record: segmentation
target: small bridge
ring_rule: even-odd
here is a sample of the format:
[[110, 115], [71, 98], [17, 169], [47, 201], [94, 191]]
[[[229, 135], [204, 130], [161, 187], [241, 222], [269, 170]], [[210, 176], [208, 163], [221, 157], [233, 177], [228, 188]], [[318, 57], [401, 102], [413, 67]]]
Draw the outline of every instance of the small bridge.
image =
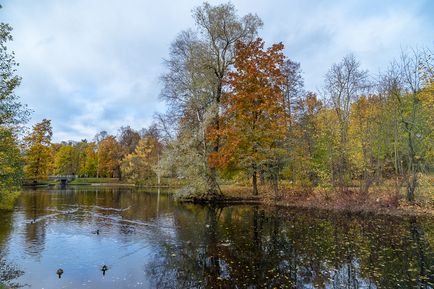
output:
[[76, 179], [77, 176], [75, 175], [53, 175], [48, 177], [48, 178], [50, 181], [55, 180], [60, 181], [61, 184], [64, 185]]

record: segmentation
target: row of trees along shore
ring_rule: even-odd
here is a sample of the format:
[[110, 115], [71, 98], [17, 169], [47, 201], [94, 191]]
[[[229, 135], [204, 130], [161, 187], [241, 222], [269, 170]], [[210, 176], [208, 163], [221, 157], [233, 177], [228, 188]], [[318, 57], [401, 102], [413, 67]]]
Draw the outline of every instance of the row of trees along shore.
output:
[[52, 131], [49, 119], [36, 124], [19, 146], [17, 129], [29, 113], [19, 103], [13, 91], [21, 79], [16, 75], [13, 54], [8, 53], [5, 44], [10, 38], [10, 27], [2, 23], [1, 61], [2, 65], [2, 89], [0, 126], [2, 137], [0, 164], [0, 186], [2, 190], [18, 183], [24, 171], [26, 179], [37, 181], [44, 179], [50, 174], [71, 174], [90, 177], [113, 177], [145, 183], [159, 175], [182, 181], [183, 185], [178, 191], [179, 196], [197, 200], [212, 201], [223, 197], [222, 185], [235, 184], [250, 186], [253, 196], [268, 191], [277, 196], [283, 196], [294, 191], [333, 191], [343, 195], [356, 189], [362, 197], [373, 196], [382, 191], [393, 192], [396, 198], [403, 196], [411, 203], [422, 196], [432, 202], [434, 86], [434, 63], [431, 48], [412, 49], [406, 50], [377, 76], [367, 73], [353, 54], [348, 54], [328, 69], [321, 91], [313, 92], [305, 89], [300, 64], [286, 57], [283, 43], [276, 43], [267, 47], [258, 34], [263, 23], [257, 15], [250, 14], [240, 17], [232, 4], [211, 5], [206, 3], [192, 10], [195, 27], [179, 33], [171, 45], [169, 57], [165, 61], [166, 71], [161, 77], [162, 85], [161, 98], [167, 103], [168, 109], [166, 113], [156, 115], [154, 124], [140, 132], [122, 126], [117, 136], [100, 133], [91, 141], [52, 143]]

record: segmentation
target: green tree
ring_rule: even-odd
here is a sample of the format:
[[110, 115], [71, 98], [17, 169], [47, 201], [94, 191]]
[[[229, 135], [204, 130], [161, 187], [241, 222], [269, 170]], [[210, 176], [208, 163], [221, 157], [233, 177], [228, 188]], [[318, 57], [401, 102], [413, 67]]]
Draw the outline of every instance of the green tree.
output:
[[296, 182], [296, 184], [305, 187], [318, 185], [324, 175], [324, 167], [322, 166], [327, 157], [325, 156], [320, 139], [320, 131], [321, 127], [319, 123], [319, 116], [324, 108], [323, 104], [314, 93], [310, 93], [293, 101], [291, 124], [288, 137], [289, 151], [289, 160], [286, 174], [290, 176], [291, 180]]
[[0, 127], [0, 196], [0, 209], [10, 209], [16, 196], [14, 192], [21, 183], [23, 175], [23, 169], [22, 171], [23, 161], [16, 140], [11, 130]]
[[14, 126], [27, 120], [29, 112], [19, 101], [18, 97], [15, 93], [15, 89], [21, 84], [21, 78], [16, 73], [16, 69], [18, 64], [15, 60], [14, 53], [9, 51], [6, 44], [13, 39], [11, 34], [12, 28], [9, 24], [1, 22], [0, 25], [0, 76], [1, 74], [0, 83], [0, 126]]
[[16, 73], [16, 69], [18, 64], [15, 60], [14, 53], [9, 51], [7, 47], [8, 42], [13, 40], [11, 32], [12, 28], [9, 24], [1, 22], [0, 25], [0, 208], [10, 206], [16, 194], [11, 192], [16, 191], [16, 186], [21, 183], [23, 174], [22, 167], [22, 161], [19, 150], [16, 136], [19, 130], [19, 126], [27, 120], [29, 112], [19, 101], [18, 97], [15, 93], [16, 88], [20, 85], [21, 79]]
[[399, 116], [404, 129], [407, 149], [405, 155], [406, 155], [405, 170], [406, 171], [405, 178], [407, 186], [407, 199], [410, 203], [415, 201], [415, 195], [418, 184], [418, 174], [424, 171], [426, 162], [424, 157], [432, 150], [432, 113], [432, 77], [424, 78], [424, 72], [423, 67], [433, 67], [432, 62], [425, 62], [421, 51], [414, 51], [410, 54], [403, 53], [399, 63], [399, 68], [401, 80], [399, 94], [396, 90], [394, 95], [398, 103]]
[[[409, 202], [414, 202], [420, 174], [430, 170], [429, 166], [432, 153], [433, 109], [432, 71], [434, 66], [430, 57], [424, 57], [424, 52], [415, 50], [410, 53], [403, 53], [400, 59], [392, 64], [391, 68], [383, 75], [382, 82], [382, 92], [387, 99], [390, 111], [394, 111], [392, 115], [386, 115], [393, 126], [393, 141], [391, 141], [393, 150], [393, 161], [397, 178], [403, 180], [406, 185], [407, 189], [406, 197]], [[400, 184], [397, 180], [397, 191], [399, 191]]]

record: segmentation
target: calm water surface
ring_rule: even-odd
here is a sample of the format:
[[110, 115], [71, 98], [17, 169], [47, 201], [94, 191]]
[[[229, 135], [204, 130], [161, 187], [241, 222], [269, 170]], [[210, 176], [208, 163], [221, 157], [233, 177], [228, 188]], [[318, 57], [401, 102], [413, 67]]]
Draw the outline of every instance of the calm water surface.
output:
[[[216, 208], [176, 204], [169, 195], [123, 188], [77, 187], [64, 189], [48, 189], [23, 192], [14, 212], [0, 214], [0, 281], [10, 286], [29, 288], [102, 288], [106, 289], [117, 288], [434, 288], [434, 218], [367, 216], [300, 210], [281, 210], [241, 205]], [[65, 272], [60, 279], [55, 273], [61, 267]], [[103, 264], [109, 267], [104, 276], [100, 268]]]

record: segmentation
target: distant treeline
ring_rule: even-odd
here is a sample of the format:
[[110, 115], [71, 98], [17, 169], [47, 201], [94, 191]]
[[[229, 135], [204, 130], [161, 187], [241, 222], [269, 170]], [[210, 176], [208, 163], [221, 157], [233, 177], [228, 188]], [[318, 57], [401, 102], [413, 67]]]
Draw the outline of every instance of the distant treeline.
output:
[[52, 131], [50, 120], [45, 119], [40, 123], [36, 124], [30, 134], [24, 138], [25, 164], [24, 168], [25, 176], [28, 181], [37, 181], [46, 180], [49, 175], [75, 175], [79, 177], [98, 177], [126, 179], [136, 181], [141, 181], [155, 177], [158, 170], [158, 158], [162, 148], [159, 141], [158, 132], [154, 126], [139, 132], [128, 127], [121, 127], [118, 136], [109, 135], [104, 131], [97, 134], [93, 141], [83, 140], [79, 142], [72, 141], [57, 143], [51, 143]]

